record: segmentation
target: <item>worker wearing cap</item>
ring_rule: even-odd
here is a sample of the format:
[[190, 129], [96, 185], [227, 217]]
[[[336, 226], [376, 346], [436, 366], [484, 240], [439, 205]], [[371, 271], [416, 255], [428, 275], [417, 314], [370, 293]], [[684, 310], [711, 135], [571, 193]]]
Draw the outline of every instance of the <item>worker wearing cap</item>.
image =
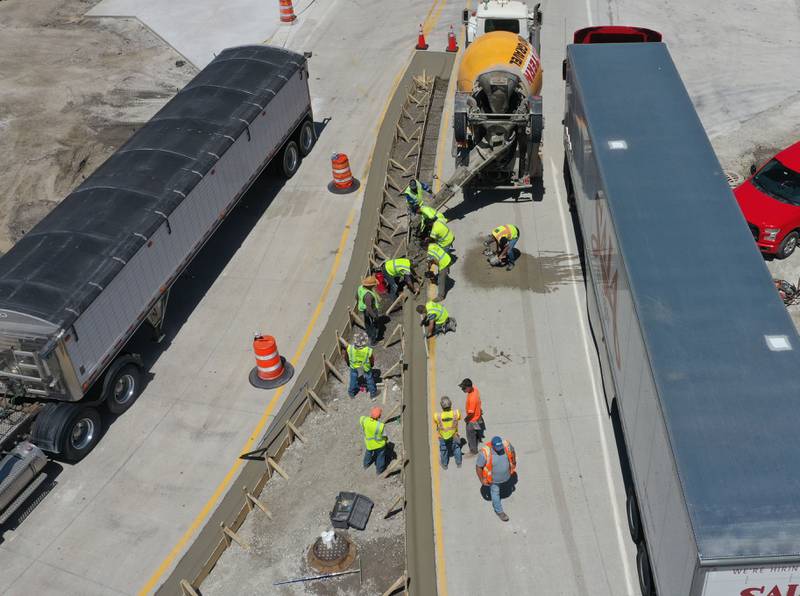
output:
[[493, 265], [500, 266], [505, 264], [507, 270], [513, 269], [516, 256], [514, 250], [520, 235], [519, 228], [511, 224], [506, 224], [494, 228], [484, 245], [488, 247], [494, 244], [494, 251], [487, 248], [486, 255], [491, 257], [487, 260]]
[[398, 295], [399, 285], [402, 282], [409, 290], [415, 294], [418, 292], [414, 278], [411, 260], [407, 258], [396, 258], [385, 261], [382, 267], [389, 289], [390, 294], [394, 297]]
[[412, 179], [401, 194], [405, 195], [407, 203], [409, 214], [410, 215], [416, 214], [424, 204], [424, 192], [431, 193], [431, 187], [428, 185], [416, 179]]
[[428, 339], [434, 335], [456, 330], [457, 323], [455, 319], [449, 316], [447, 309], [441, 304], [434, 301], [429, 301], [424, 305], [418, 305], [415, 311], [422, 315], [421, 325], [425, 326], [426, 336]]
[[478, 389], [469, 378], [464, 378], [459, 385], [459, 386], [466, 395], [465, 416], [466, 437], [471, 456], [478, 454], [478, 444], [482, 437], [484, 426], [480, 393]]
[[450, 457], [452, 453], [456, 462], [457, 467], [461, 468], [462, 460], [462, 454], [461, 450], [460, 437], [458, 433], [458, 422], [461, 417], [460, 410], [452, 410], [452, 403], [448, 396], [443, 396], [440, 401], [442, 413], [434, 413], [434, 429], [438, 432], [439, 438], [440, 463], [443, 469], [447, 469], [449, 464]]
[[380, 314], [378, 310], [380, 306], [380, 299], [375, 289], [377, 285], [377, 280], [375, 276], [369, 276], [361, 280], [363, 281], [357, 290], [357, 295], [358, 301], [357, 308], [364, 318], [365, 328], [369, 340], [369, 344], [374, 346], [378, 339], [379, 335], [379, 330]]
[[453, 243], [455, 239], [455, 235], [446, 224], [438, 220], [433, 220], [429, 228], [427, 243], [435, 243], [449, 253], [453, 253], [454, 249]]
[[432, 270], [433, 265], [436, 265], [438, 271], [436, 279], [437, 287], [437, 296], [434, 300], [438, 302], [444, 300], [446, 293], [446, 285], [449, 272], [449, 268], [452, 262], [452, 256], [443, 248], [435, 243], [429, 243], [427, 249], [427, 258], [429, 266]]
[[493, 508], [498, 517], [505, 522], [509, 520], [502, 507], [501, 498], [501, 491], [505, 492], [506, 488], [516, 473], [516, 454], [510, 442], [496, 435], [491, 441], [481, 446], [480, 452], [476, 461], [476, 473], [483, 486], [488, 487], [490, 494]]
[[373, 372], [374, 361], [373, 350], [368, 345], [368, 338], [364, 332], [359, 331], [354, 334], [353, 343], [342, 349], [344, 358], [350, 369], [350, 373], [348, 393], [351, 397], [355, 397], [359, 391], [358, 376], [359, 378], [359, 370], [363, 370], [367, 388], [372, 398], [377, 397], [377, 390]]
[[376, 406], [370, 410], [370, 416], [361, 416], [359, 421], [362, 430], [364, 434], [365, 446], [366, 447], [363, 460], [363, 466], [366, 470], [374, 461], [376, 467], [377, 474], [382, 474], [386, 467], [386, 454], [388, 439], [384, 434], [385, 423], [380, 421], [382, 410], [380, 407]]

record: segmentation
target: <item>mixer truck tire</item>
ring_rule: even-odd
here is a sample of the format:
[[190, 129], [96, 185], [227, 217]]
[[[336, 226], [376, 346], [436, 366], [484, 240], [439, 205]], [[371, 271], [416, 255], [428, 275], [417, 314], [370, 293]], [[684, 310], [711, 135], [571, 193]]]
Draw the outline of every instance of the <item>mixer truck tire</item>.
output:
[[293, 140], [288, 140], [282, 151], [281, 164], [282, 172], [285, 178], [288, 179], [292, 178], [299, 168], [300, 162], [300, 153], [297, 143]]
[[644, 543], [638, 544], [636, 560], [637, 569], [642, 596], [656, 596], [656, 593], [647, 549]]
[[316, 134], [312, 120], [305, 120], [300, 128], [297, 136], [300, 152], [303, 158], [309, 155], [316, 141]]
[[141, 389], [141, 369], [135, 363], [129, 363], [110, 370], [107, 374], [103, 386], [103, 402], [108, 412], [114, 415], [120, 415], [129, 409], [139, 396]]
[[638, 507], [638, 502], [635, 494], [632, 492], [628, 494], [626, 501], [626, 510], [630, 534], [634, 543], [639, 544], [642, 539], [641, 519]]

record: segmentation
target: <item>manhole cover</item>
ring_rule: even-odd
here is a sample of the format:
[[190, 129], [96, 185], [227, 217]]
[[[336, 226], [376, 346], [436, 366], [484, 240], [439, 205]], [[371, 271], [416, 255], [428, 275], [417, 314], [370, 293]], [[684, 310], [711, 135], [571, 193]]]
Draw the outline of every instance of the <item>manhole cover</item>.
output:
[[356, 546], [348, 537], [343, 534], [336, 532], [327, 544], [321, 535], [316, 540], [309, 549], [307, 558], [310, 565], [317, 570], [321, 572], [333, 572], [342, 571], [348, 568], [352, 564], [356, 557]]
[[744, 182], [743, 176], [735, 172], [727, 171], [727, 169], [724, 173], [730, 187], [734, 188], [738, 186]]

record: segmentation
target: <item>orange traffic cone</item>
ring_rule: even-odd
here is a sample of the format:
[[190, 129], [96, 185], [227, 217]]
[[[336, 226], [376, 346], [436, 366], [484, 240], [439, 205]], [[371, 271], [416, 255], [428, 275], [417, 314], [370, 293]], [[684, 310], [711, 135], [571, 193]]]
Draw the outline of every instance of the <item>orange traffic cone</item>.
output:
[[452, 24], [448, 33], [448, 44], [446, 50], [448, 52], [458, 52], [458, 47], [456, 41], [455, 33], [454, 32]]
[[426, 41], [424, 33], [422, 24], [420, 24], [419, 29], [418, 37], [418, 41], [416, 47], [417, 50], [427, 50], [429, 46]]
[[280, 22], [285, 23], [291, 24], [295, 21], [296, 17], [293, 9], [292, 0], [279, 0], [280, 10]]

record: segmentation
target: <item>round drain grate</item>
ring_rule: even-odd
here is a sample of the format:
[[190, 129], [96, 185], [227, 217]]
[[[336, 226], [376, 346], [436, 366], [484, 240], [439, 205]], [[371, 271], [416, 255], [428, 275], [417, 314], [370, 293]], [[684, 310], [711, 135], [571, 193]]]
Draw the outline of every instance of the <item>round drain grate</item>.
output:
[[327, 544], [320, 535], [308, 550], [308, 562], [312, 567], [321, 572], [333, 572], [342, 571], [348, 568], [354, 562], [356, 555], [356, 546], [348, 537], [343, 534], [336, 532], [333, 536], [332, 540]]

